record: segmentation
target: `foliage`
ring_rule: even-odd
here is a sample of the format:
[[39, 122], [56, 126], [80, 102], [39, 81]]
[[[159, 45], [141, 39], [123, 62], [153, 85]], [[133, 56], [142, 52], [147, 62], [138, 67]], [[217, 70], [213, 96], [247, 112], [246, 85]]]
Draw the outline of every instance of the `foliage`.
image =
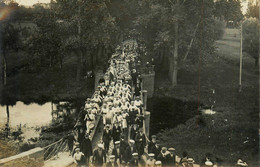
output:
[[250, 19], [246, 19], [243, 23], [243, 50], [246, 52], [255, 59], [255, 63], [256, 67], [258, 65], [259, 53], [259, 37], [260, 25], [257, 19], [255, 18], [248, 18]]
[[256, 3], [249, 2], [248, 5], [246, 16], [249, 17], [253, 17], [259, 19], [259, 4], [260, 4], [257, 0]]
[[220, 0], [215, 2], [215, 6], [214, 15], [219, 18], [223, 18], [226, 21], [234, 21], [232, 22], [237, 23], [242, 20], [243, 16], [241, 9], [241, 4], [240, 0]]

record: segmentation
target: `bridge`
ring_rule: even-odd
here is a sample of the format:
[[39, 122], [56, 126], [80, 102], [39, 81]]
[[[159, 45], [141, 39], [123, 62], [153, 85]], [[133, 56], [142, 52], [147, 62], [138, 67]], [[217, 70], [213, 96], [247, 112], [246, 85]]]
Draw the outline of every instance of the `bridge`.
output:
[[[111, 88], [111, 84], [115, 86], [116, 83], [121, 83], [121, 85], [127, 82], [130, 87], [133, 87], [133, 81], [131, 76], [131, 72], [130, 68], [138, 68], [135, 66], [140, 66], [140, 64], [136, 64], [132, 62], [140, 63], [140, 61], [135, 61], [139, 58], [136, 49], [137, 49], [137, 45], [136, 41], [132, 40], [127, 41], [123, 42], [124, 50], [117, 49], [117, 52], [113, 54], [111, 59], [109, 60], [110, 66], [107, 70], [105, 74], [101, 73], [96, 74], [95, 82], [95, 86], [96, 90], [91, 98], [93, 100], [97, 94], [100, 94], [100, 87], [105, 84], [108, 90]], [[36, 148], [17, 155], [0, 160], [0, 166], [23, 166], [23, 162], [28, 166], [43, 166], [47, 167], [56, 166], [68, 166], [73, 163], [73, 158], [69, 155], [68, 142], [65, 137], [64, 137], [59, 140], [45, 147], [41, 148]], [[143, 125], [144, 132], [146, 136], [149, 136], [150, 113], [146, 110], [148, 91], [143, 89], [147, 87], [153, 94], [154, 74], [153, 70], [149, 69], [140, 68], [138, 72], [142, 72], [142, 76], [143, 80], [140, 84], [141, 86], [140, 96], [143, 106], [140, 106], [144, 116]], [[95, 113], [95, 119], [91, 125], [90, 139], [92, 140], [93, 150], [97, 148], [97, 144], [101, 142], [104, 127], [103, 122], [103, 118], [108, 122], [113, 124], [114, 118], [115, 113], [109, 112], [104, 115], [102, 109], [104, 104], [106, 105], [109, 100], [103, 97], [99, 103], [101, 104], [99, 108]], [[134, 99], [136, 93], [134, 87], [130, 92], [130, 99]], [[112, 99], [116, 98], [116, 94], [112, 93], [112, 94], [108, 96]], [[113, 147], [113, 144], [111, 141], [110, 148], [110, 153]], [[100, 82], [100, 78], [105, 78], [104, 82]], [[85, 110], [88, 110], [87, 106], [89, 102], [86, 102]], [[127, 138], [129, 140], [129, 132]], [[136, 67], [129, 67], [134, 66]]]
[[[92, 97], [86, 101], [84, 112], [85, 111], [95, 115], [94, 120], [87, 124], [87, 131], [92, 142], [92, 147], [94, 151], [101, 142], [104, 128], [104, 123], [113, 125], [116, 121], [115, 116], [117, 112], [117, 108], [115, 108], [115, 100], [116, 98], [120, 104], [125, 103], [123, 99], [128, 99], [127, 102], [131, 102], [130, 106], [135, 106], [134, 103], [137, 97], [140, 97], [142, 105], [137, 106], [139, 112], [136, 117], [143, 116], [142, 128], [146, 137], [147, 143], [149, 142], [149, 134], [150, 114], [147, 110], [147, 97], [151, 97], [153, 93], [154, 81], [154, 75], [153, 66], [142, 68], [138, 56], [136, 49], [137, 49], [137, 43], [133, 40], [124, 41], [121, 49], [118, 48], [109, 61], [110, 65], [105, 74], [101, 72], [95, 75], [95, 91]], [[0, 167], [21, 166], [33, 167], [37, 166], [50, 167], [72, 167], [76, 165], [73, 163], [73, 159], [69, 151], [67, 138], [64, 136], [59, 140], [45, 147], [41, 148], [38, 147], [20, 154], [0, 160]], [[84, 123], [79, 119], [76, 124], [75, 127], [76, 136], [79, 136], [80, 129]], [[131, 73], [136, 70], [136, 72], [141, 74], [141, 75], [142, 81], [132, 77]], [[144, 149], [144, 154], [141, 158], [144, 163], [146, 161], [148, 154], [147, 148]], [[112, 141], [111, 141], [107, 157], [112, 154], [111, 153], [114, 146]], [[129, 141], [130, 137], [130, 133], [129, 126], [127, 126], [126, 140]], [[119, 93], [127, 90], [130, 93], [126, 97]], [[112, 105], [113, 108], [105, 111], [104, 106]], [[176, 155], [176, 162], [180, 162], [180, 157]], [[136, 91], [137, 84], [140, 84], [140, 90]], [[103, 87], [106, 89], [106, 94], [102, 91]], [[123, 89], [123, 85], [126, 85], [127, 89]], [[193, 167], [200, 166], [196, 164], [193, 164]], [[103, 96], [100, 99], [99, 96]], [[120, 91], [121, 87], [122, 91]]]

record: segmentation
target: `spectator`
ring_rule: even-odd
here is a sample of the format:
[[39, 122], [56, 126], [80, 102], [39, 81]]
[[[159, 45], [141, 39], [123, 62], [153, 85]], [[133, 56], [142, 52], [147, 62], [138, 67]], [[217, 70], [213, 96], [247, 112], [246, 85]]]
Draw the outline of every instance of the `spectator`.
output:
[[135, 141], [133, 140], [129, 140], [130, 145], [128, 146], [125, 152], [125, 154], [124, 159], [126, 163], [130, 162], [133, 157], [132, 156], [133, 153], [137, 152], [136, 146], [135, 145]]
[[138, 125], [137, 124], [133, 124], [131, 127], [130, 132], [130, 139], [135, 140], [136, 134], [137, 134], [139, 129], [138, 130]]
[[109, 158], [109, 161], [106, 165], [106, 167], [118, 167], [118, 166], [115, 160], [115, 156], [113, 155], [112, 154]]
[[98, 149], [95, 150], [93, 156], [93, 164], [94, 166], [99, 167], [103, 166], [104, 163], [106, 163], [106, 154], [104, 150], [103, 149], [103, 144], [98, 144]]
[[118, 141], [120, 140], [121, 128], [120, 128], [118, 123], [116, 122], [115, 121], [114, 126], [112, 130], [112, 134], [113, 142]]
[[151, 140], [148, 145], [148, 153], [152, 153], [151, 150], [153, 150], [155, 148], [156, 140], [156, 135], [152, 135], [151, 138]]
[[167, 163], [169, 167], [172, 167], [176, 165], [176, 156], [174, 152], [176, 150], [173, 148], [169, 148], [168, 151], [169, 151], [169, 155], [166, 157], [168, 158]]
[[139, 156], [142, 156], [144, 152], [144, 149], [146, 145], [146, 140], [145, 136], [143, 132], [143, 129], [139, 129], [139, 133], [136, 135], [135, 140], [136, 145]]
[[106, 153], [108, 153], [109, 147], [110, 142], [112, 138], [112, 131], [110, 129], [110, 125], [106, 125], [104, 132], [103, 130], [103, 135], [102, 140], [104, 144], [104, 146]]
[[155, 154], [152, 153], [148, 154], [149, 157], [147, 161], [146, 162], [146, 167], [154, 167], [155, 165], [156, 160], [154, 159], [154, 155]]
[[116, 156], [115, 157], [115, 161], [118, 165], [119, 167], [122, 162], [124, 150], [119, 146], [121, 145], [120, 141], [116, 141], [114, 147], [112, 151], [112, 155]]
[[244, 161], [243, 161], [240, 159], [238, 159], [237, 164], [237, 166], [243, 166], [244, 167], [249, 165]]
[[155, 163], [155, 167], [162, 167], [162, 162], [160, 161], [156, 161]]
[[193, 167], [193, 165], [195, 161], [194, 162], [193, 158], [189, 158], [187, 159], [188, 163], [188, 167]]
[[169, 152], [168, 152], [166, 147], [162, 147], [161, 151], [157, 158], [158, 160], [162, 162], [162, 166], [167, 166], [168, 162], [167, 159], [168, 161], [168, 156]]
[[90, 139], [89, 138], [89, 134], [85, 134], [85, 137], [80, 144], [80, 147], [85, 156], [86, 160], [86, 164], [88, 167], [89, 163], [90, 157], [91, 156], [93, 155], [92, 144]]
[[139, 158], [138, 153], [133, 153], [132, 156], [133, 157], [129, 164], [129, 167], [141, 167], [141, 164], [139, 162]]
[[74, 141], [75, 143], [76, 141], [73, 131], [69, 131], [71, 132], [66, 136], [66, 138], [68, 141], [68, 146], [70, 154], [71, 156], [72, 154]]
[[85, 160], [84, 155], [81, 151], [80, 153], [80, 148], [76, 148], [75, 151], [76, 151], [74, 155], [73, 156], [74, 163], [78, 166], [76, 167], [80, 167], [84, 166], [85, 162], [84, 164], [84, 158]]

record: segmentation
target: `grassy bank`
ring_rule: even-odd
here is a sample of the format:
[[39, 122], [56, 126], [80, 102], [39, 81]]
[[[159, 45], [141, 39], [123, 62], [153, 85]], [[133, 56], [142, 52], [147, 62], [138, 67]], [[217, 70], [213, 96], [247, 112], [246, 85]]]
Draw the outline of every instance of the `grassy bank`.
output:
[[159, 97], [165, 96], [180, 99], [184, 101], [197, 101], [198, 105], [201, 103], [205, 106], [210, 106], [210, 98], [212, 98], [212, 89], [216, 91], [214, 97], [216, 101], [215, 109], [218, 114], [205, 116], [198, 113], [196, 117], [190, 119], [184, 124], [182, 124], [173, 129], [165, 131], [159, 134], [164, 145], [176, 147], [177, 152], [180, 156], [183, 151], [187, 151], [191, 157], [195, 158], [195, 161], [200, 162], [206, 152], [210, 152], [221, 161], [226, 164], [233, 165], [239, 157], [248, 162], [250, 166], [256, 166], [258, 158], [258, 116], [259, 112], [258, 99], [258, 79], [259, 75], [257, 70], [254, 67], [254, 59], [245, 54], [243, 65], [242, 82], [243, 87], [241, 93], [238, 92], [239, 70], [239, 45], [240, 39], [239, 31], [235, 29], [227, 29], [222, 40], [216, 42], [217, 53], [209, 56], [199, 64], [194, 65], [190, 64], [180, 70], [178, 74], [178, 86], [174, 88], [169, 87], [170, 81], [166, 80], [167, 76], [159, 74], [156, 75], [156, 96]]

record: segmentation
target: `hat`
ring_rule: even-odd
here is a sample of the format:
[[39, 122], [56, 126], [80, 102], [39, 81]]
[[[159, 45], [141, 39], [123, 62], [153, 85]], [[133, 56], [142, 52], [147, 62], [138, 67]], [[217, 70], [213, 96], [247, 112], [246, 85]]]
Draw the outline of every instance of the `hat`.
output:
[[206, 166], [212, 166], [214, 164], [210, 161], [208, 159], [205, 163]]
[[129, 142], [134, 144], [136, 142], [133, 140], [129, 140]]
[[138, 153], [134, 153], [131, 155], [135, 156], [138, 156]]
[[120, 141], [116, 141], [115, 143], [116, 145], [120, 144]]
[[107, 123], [106, 127], [110, 127], [109, 123], [108, 125]]
[[161, 165], [163, 163], [161, 161], [157, 161], [156, 160], [155, 165]]
[[165, 147], [161, 147], [163, 148], [161, 149], [166, 151], [168, 149]]
[[103, 144], [98, 144], [99, 149], [100, 148], [103, 148]]
[[111, 159], [115, 158], [115, 155], [112, 155], [108, 157]]
[[77, 151], [81, 149], [79, 148], [74, 149]]
[[188, 158], [187, 161], [188, 159], [188, 163], [193, 163], [196, 162], [192, 159], [194, 158]]
[[174, 151], [176, 149], [174, 148], [169, 148], [168, 151]]
[[156, 135], [152, 135], [151, 138], [156, 138]]
[[150, 157], [154, 157], [156, 155], [152, 153], [151, 153], [147, 155]]

